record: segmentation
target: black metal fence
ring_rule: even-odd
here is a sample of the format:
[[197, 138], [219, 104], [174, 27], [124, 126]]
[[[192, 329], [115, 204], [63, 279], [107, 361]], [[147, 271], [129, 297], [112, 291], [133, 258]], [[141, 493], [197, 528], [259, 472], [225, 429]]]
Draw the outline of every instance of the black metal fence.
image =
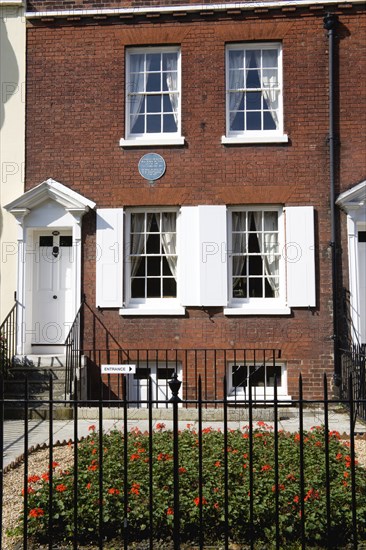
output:
[[351, 392], [356, 404], [354, 408], [354, 422], [358, 416], [359, 417], [366, 421], [366, 345], [354, 345], [349, 349], [342, 349], [341, 351], [342, 383], [341, 384], [341, 396], [346, 399]]
[[17, 306], [15, 304], [0, 326], [0, 372], [3, 376], [7, 375], [12, 364], [16, 351], [16, 341], [17, 319]]
[[[28, 413], [32, 403], [26, 379], [24, 390], [24, 447], [22, 487], [14, 487], [11, 506], [21, 499], [21, 512], [14, 543], [24, 548], [93, 548], [226, 548], [234, 544], [236, 548], [359, 548], [366, 540], [366, 469], [357, 463], [354, 411], [361, 404], [352, 393], [341, 402], [328, 399], [326, 376], [324, 376], [324, 398], [318, 401], [303, 400], [303, 383], [299, 378], [299, 399], [290, 403], [297, 415], [296, 431], [283, 431], [275, 376], [273, 397], [264, 409], [257, 409], [249, 383], [247, 400], [237, 399], [234, 406], [228, 402], [225, 378], [222, 390], [223, 399], [203, 400], [202, 382], [199, 376], [196, 400], [182, 401], [180, 397], [180, 382], [175, 372], [168, 382], [170, 394], [165, 403], [164, 421], [152, 395], [153, 383], [148, 384], [146, 399], [142, 402], [127, 400], [126, 390], [118, 402], [119, 414], [115, 430], [105, 434], [108, 406], [116, 403], [104, 399], [101, 381], [98, 399], [65, 401], [54, 399], [52, 376], [49, 382], [49, 398], [43, 403], [49, 410], [47, 424], [50, 442], [54, 439], [57, 406], [71, 406], [73, 414], [71, 439], [79, 444], [72, 444], [67, 465], [55, 462], [57, 448], [50, 444], [40, 470], [30, 470], [29, 436], [30, 428]], [[350, 410], [347, 442], [341, 439], [341, 434], [329, 427], [334, 405], [346, 405]], [[0, 419], [0, 454], [3, 461], [5, 416], [12, 402], [4, 396], [1, 382]], [[2, 538], [6, 549], [5, 531], [10, 527], [3, 522], [4, 507], [10, 503], [3, 501], [4, 467], [0, 467], [0, 490]], [[319, 425], [309, 430], [305, 425], [308, 406], [322, 411]], [[82, 438], [81, 419], [86, 410], [91, 417], [88, 436]], [[135, 418], [136, 406], [146, 406], [146, 416]], [[256, 420], [266, 413], [267, 421]], [[206, 416], [213, 411], [219, 416]], [[189, 410], [193, 416], [187, 421]]]

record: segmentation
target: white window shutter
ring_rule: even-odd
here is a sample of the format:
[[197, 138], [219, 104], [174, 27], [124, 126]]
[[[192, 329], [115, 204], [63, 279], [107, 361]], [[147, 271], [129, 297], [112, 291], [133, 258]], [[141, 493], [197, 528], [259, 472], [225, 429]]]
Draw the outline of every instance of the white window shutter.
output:
[[181, 207], [180, 226], [181, 244], [179, 261], [181, 266], [180, 272], [181, 280], [181, 304], [187, 306], [227, 306], [227, 231], [226, 206], [211, 206]]
[[118, 308], [123, 306], [123, 208], [111, 208], [109, 209], [97, 209], [97, 216], [96, 243], [96, 305], [100, 307]]
[[286, 231], [286, 242], [283, 253], [285, 259], [287, 280], [287, 305], [290, 307], [313, 307], [316, 305], [315, 253], [314, 230], [314, 208], [311, 206], [301, 206], [297, 207], [285, 207]]

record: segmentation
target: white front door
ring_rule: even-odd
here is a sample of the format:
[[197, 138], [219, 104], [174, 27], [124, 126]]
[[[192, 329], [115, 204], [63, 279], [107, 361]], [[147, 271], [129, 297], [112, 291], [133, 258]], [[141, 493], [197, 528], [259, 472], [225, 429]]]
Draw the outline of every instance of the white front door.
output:
[[54, 231], [46, 230], [35, 234], [35, 251], [33, 275], [32, 334], [32, 344], [41, 344], [54, 345], [63, 344], [73, 321], [73, 287], [72, 283], [73, 275], [72, 267], [74, 263], [72, 237], [71, 232], [66, 230]]

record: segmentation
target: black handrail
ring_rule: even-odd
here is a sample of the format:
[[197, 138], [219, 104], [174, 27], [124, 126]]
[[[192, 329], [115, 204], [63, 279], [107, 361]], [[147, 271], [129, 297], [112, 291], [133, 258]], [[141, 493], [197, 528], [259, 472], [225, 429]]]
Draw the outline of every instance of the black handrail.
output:
[[80, 343], [81, 335], [81, 325], [84, 302], [82, 302], [78, 310], [69, 332], [65, 341], [66, 354], [65, 375], [65, 400], [69, 397], [71, 398], [77, 393], [75, 388], [73, 388], [74, 379], [78, 370], [80, 373], [81, 361], [81, 347]]
[[16, 302], [0, 326], [0, 372], [5, 379], [9, 376], [11, 367], [13, 364], [16, 351], [16, 342], [17, 320], [17, 305]]

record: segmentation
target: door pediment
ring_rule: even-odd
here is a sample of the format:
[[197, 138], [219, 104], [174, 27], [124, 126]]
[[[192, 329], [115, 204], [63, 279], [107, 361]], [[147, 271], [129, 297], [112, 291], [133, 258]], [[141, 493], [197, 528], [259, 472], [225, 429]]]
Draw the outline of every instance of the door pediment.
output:
[[76, 211], [81, 215], [90, 209], [94, 209], [97, 204], [64, 185], [50, 178], [37, 186], [29, 190], [13, 201], [5, 206], [6, 210], [12, 213], [17, 217], [17, 213], [27, 211], [31, 212], [34, 209], [40, 209], [47, 206], [51, 201], [56, 203], [72, 213]]

